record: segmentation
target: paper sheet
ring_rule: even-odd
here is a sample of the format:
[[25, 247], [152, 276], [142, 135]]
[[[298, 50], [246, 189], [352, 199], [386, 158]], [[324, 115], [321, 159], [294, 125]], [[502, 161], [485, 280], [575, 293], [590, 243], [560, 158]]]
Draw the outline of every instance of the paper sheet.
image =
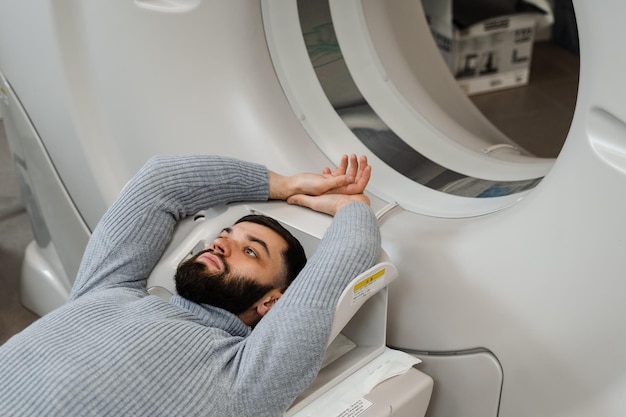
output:
[[356, 417], [366, 410], [372, 403], [363, 397], [370, 392], [374, 387], [391, 377], [405, 373], [413, 366], [421, 362], [419, 359], [403, 352], [387, 348], [384, 352], [316, 400], [298, 412], [292, 417]]

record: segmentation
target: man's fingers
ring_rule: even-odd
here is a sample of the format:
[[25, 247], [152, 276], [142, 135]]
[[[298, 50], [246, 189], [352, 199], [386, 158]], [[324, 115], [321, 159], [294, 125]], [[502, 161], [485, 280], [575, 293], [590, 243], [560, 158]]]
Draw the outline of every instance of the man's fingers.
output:
[[365, 162], [365, 166], [361, 172], [359, 178], [356, 179], [356, 182], [363, 185], [363, 190], [371, 178], [371, 166], [367, 165]]
[[369, 166], [367, 161], [367, 157], [363, 155], [363, 156], [360, 157], [360, 159], [357, 172], [355, 176], [355, 182], [358, 182], [363, 173], [364, 170]]
[[354, 182], [348, 184], [345, 188], [344, 193], [347, 194], [359, 194], [363, 193], [370, 179], [371, 175], [371, 166], [366, 166], [362, 171], [359, 178]]
[[332, 172], [332, 175], [338, 176], [339, 175], [345, 175], [348, 168], [348, 157], [347, 155], [343, 155], [340, 162], [339, 166]]

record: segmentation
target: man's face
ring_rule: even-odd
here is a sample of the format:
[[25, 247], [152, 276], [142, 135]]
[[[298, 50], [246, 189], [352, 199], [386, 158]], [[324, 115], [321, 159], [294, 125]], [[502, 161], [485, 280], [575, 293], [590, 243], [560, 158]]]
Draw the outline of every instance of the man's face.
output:
[[177, 293], [194, 302], [213, 305], [238, 314], [249, 308], [275, 286], [278, 279], [284, 273], [283, 254], [287, 244], [276, 232], [264, 226], [249, 222], [242, 222], [223, 230], [213, 244], [180, 265], [175, 276]]

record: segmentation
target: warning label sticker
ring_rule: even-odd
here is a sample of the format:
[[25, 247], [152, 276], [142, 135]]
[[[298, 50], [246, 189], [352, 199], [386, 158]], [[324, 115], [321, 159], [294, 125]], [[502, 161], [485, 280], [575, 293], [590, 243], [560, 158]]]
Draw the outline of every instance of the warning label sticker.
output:
[[381, 269], [381, 270], [355, 284], [353, 288], [352, 304], [354, 304], [365, 298], [370, 294], [375, 292], [381, 288], [384, 280], [380, 279], [385, 273], [385, 269]]
[[354, 403], [338, 415], [336, 417], [358, 417], [374, 404], [365, 398], [361, 398]]

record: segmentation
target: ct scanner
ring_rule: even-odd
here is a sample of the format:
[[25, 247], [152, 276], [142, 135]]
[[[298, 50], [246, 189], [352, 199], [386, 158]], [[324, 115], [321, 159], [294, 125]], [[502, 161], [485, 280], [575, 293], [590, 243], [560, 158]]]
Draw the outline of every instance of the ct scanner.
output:
[[375, 172], [368, 188], [374, 209], [380, 213], [384, 249], [400, 274], [389, 290], [386, 345], [422, 359], [419, 369], [433, 378], [434, 388], [427, 415], [440, 417], [615, 416], [626, 414], [626, 315], [624, 267], [626, 196], [620, 190], [626, 180], [626, 80], [622, 73], [626, 59], [617, 46], [626, 13], [625, 2], [574, 0], [580, 38], [581, 64], [578, 102], [566, 144], [556, 161], [533, 157], [494, 128], [458, 89], [435, 48], [419, 0], [256, 0], [11, 1], [2, 0], [0, 34], [0, 100], [15, 167], [36, 236], [25, 255], [22, 280], [22, 303], [43, 315], [65, 300], [91, 230], [132, 174], [153, 154], [202, 152], [229, 155], [262, 163], [281, 173], [315, 170], [337, 162], [343, 153], [367, 154]]

